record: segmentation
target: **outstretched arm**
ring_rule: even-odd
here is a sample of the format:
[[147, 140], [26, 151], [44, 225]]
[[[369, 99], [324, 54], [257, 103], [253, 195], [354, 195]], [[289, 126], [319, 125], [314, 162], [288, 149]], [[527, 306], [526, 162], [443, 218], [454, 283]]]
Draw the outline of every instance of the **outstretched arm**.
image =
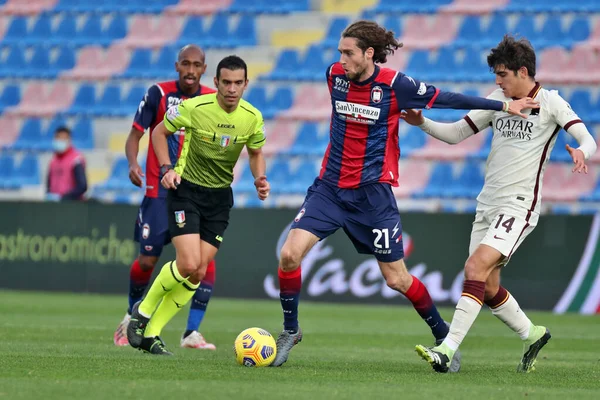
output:
[[451, 123], [440, 123], [424, 117], [421, 110], [415, 110], [409, 109], [401, 113], [401, 119], [404, 119], [409, 125], [417, 126], [427, 134], [437, 139], [450, 144], [456, 144], [461, 142], [474, 134], [473, 130], [464, 119]]
[[584, 161], [588, 159], [595, 153], [597, 146], [593, 137], [583, 123], [577, 123], [567, 128], [567, 132], [576, 139], [580, 146], [577, 148], [573, 148], [567, 144], [566, 149], [571, 156], [575, 165], [573, 168], [572, 172], [581, 172], [588, 173], [588, 168]]

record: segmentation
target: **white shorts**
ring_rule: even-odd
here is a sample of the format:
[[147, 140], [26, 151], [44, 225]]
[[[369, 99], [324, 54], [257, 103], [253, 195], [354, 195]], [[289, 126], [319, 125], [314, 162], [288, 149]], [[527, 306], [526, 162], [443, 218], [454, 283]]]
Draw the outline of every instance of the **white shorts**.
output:
[[469, 250], [469, 255], [473, 254], [480, 244], [484, 244], [494, 248], [505, 256], [501, 263], [505, 265], [513, 254], [523, 241], [534, 229], [537, 224], [539, 218], [539, 214], [521, 207], [508, 205], [498, 206], [490, 206], [479, 203], [477, 207], [475, 219], [473, 225]]

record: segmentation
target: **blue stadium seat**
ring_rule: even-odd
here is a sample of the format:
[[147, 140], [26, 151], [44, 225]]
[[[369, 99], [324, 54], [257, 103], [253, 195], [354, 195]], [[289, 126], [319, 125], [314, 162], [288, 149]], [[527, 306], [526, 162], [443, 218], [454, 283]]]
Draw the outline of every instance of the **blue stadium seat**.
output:
[[421, 76], [420, 74], [431, 69], [431, 66], [429, 60], [429, 52], [424, 50], [416, 50], [412, 52], [404, 72], [408, 75], [412, 75], [421, 79], [427, 79]]
[[[254, 182], [254, 178], [250, 169], [248, 166], [244, 166], [243, 170], [242, 170], [240, 178], [236, 180], [234, 188], [235, 192], [246, 193], [255, 193], [255, 188], [253, 182]], [[270, 181], [270, 177], [268, 174], [267, 176]]]
[[70, 108], [66, 113], [68, 115], [88, 115], [92, 114], [94, 109], [96, 105], [96, 89], [95, 85], [91, 84], [82, 84], [79, 89]]
[[[566, 36], [573, 42], [579, 42], [587, 40], [589, 37], [591, 32], [590, 21], [587, 16], [576, 16], [569, 27], [566, 32]], [[599, 8], [600, 6], [600, 2], [598, 2]]]
[[115, 84], [116, 85], [107, 85], [101, 97], [97, 102], [95, 107], [93, 108], [92, 113], [95, 116], [113, 116], [118, 115], [122, 112], [125, 112], [120, 110], [121, 88], [120, 86]]
[[72, 132], [72, 139], [74, 144], [76, 148], [83, 150], [90, 150], [94, 148], [93, 130], [92, 125], [92, 120], [86, 117], [82, 117], [77, 121], [73, 127]]
[[301, 127], [293, 144], [287, 152], [292, 155], [307, 155], [322, 156], [326, 149], [328, 143], [329, 137], [326, 135], [319, 133], [319, 124], [312, 122], [305, 122]]
[[114, 41], [120, 39], [124, 38], [127, 34], [127, 24], [126, 17], [120, 14], [116, 14], [110, 22], [107, 28], [102, 32], [102, 36], [97, 38], [102, 40], [94, 42], [103, 45], [108, 45]]
[[282, 188], [285, 193], [296, 194], [305, 194], [308, 188], [314, 181], [318, 175], [318, 171], [316, 169], [314, 160], [310, 159], [306, 159], [296, 168], [295, 172], [290, 175], [289, 180], [283, 188]]
[[71, 42], [73, 38], [77, 37], [76, 19], [69, 15], [64, 15], [60, 23], [57, 28], [52, 35], [45, 38], [46, 43], [49, 43], [55, 45], [61, 45], [68, 42]]
[[230, 37], [229, 30], [229, 19], [227, 15], [222, 13], [218, 13], [214, 15], [209, 28], [205, 31], [199, 43], [206, 48], [227, 48], [236, 46], [236, 40]]
[[[535, 20], [533, 16], [526, 14], [521, 14], [514, 28], [510, 32], [514, 34], [519, 37], [525, 37], [537, 47], [538, 38], [541, 37], [535, 29]], [[497, 41], [499, 42], [501, 39], [500, 37]]]
[[[467, 47], [464, 52], [464, 57], [462, 62], [457, 63], [454, 75], [455, 80], [461, 82], [475, 82], [492, 83], [494, 77], [490, 72], [486, 62], [484, 62], [480, 49], [476, 47]], [[480, 94], [476, 93], [472, 94], [477, 96]]]
[[342, 32], [346, 26], [350, 23], [350, 19], [347, 17], [335, 17], [330, 20], [329, 26], [324, 39], [321, 42], [321, 46], [326, 47], [337, 48]]
[[479, 161], [467, 161], [464, 165], [459, 177], [448, 187], [445, 190], [441, 195], [445, 197], [458, 198], [464, 198], [475, 199], [483, 186], [484, 178]]
[[297, 68], [296, 75], [296, 79], [306, 81], [324, 80], [324, 72], [328, 65], [323, 57], [323, 52], [321, 46], [312, 45], [307, 49], [302, 62]]
[[131, 114], [132, 110], [136, 110], [139, 106], [146, 93], [147, 89], [145, 86], [139, 85], [133, 85], [130, 89], [122, 104], [122, 106], [128, 110], [127, 115]]
[[262, 112], [264, 118], [270, 118], [265, 115], [265, 110], [267, 107], [267, 101], [266, 88], [263, 86], [253, 86], [251, 88], [246, 96], [246, 100], [251, 104]]
[[564, 130], [560, 130], [557, 134], [557, 138], [553, 150], [550, 155], [550, 160], [560, 162], [571, 162], [572, 158], [566, 150], [565, 148], [566, 144], [568, 144], [573, 147], [578, 147], [576, 140]]
[[98, 189], [109, 190], [125, 190], [130, 191], [135, 190], [136, 187], [130, 183], [129, 178], [129, 168], [127, 159], [123, 157], [118, 159], [113, 165], [109, 178], [104, 182], [97, 186]]
[[106, 42], [102, 42], [103, 35], [102, 34], [102, 27], [101, 16], [94, 14], [89, 14], [83, 26], [71, 40], [74, 45], [81, 46], [92, 44], [107, 44]]
[[60, 116], [55, 116], [48, 124], [48, 125], [45, 130], [44, 137], [49, 138], [51, 141], [53, 138], [57, 128], [65, 126], [69, 126], [69, 125], [63, 117], [59, 115]]
[[11, 147], [16, 150], [28, 150], [47, 151], [52, 149], [52, 137], [48, 137], [42, 133], [41, 121], [36, 118], [34, 119], [29, 119], [25, 120], [22, 126], [18, 137]]
[[589, 193], [585, 195], [580, 198], [581, 201], [592, 201], [596, 202], [600, 201], [600, 178], [599, 178], [596, 183], [595, 188]]
[[5, 153], [0, 153], [0, 168], [3, 172], [3, 179], [0, 180], [0, 189], [9, 190], [14, 190], [19, 189], [22, 185], [17, 178], [16, 175], [15, 161], [12, 155]]
[[278, 59], [272, 72], [266, 76], [267, 79], [278, 80], [293, 80], [297, 78], [297, 67], [300, 63], [298, 52], [294, 49], [286, 49], [281, 51]]
[[21, 161], [19, 167], [15, 169], [15, 176], [19, 182], [23, 185], [37, 185], [41, 184], [39, 163], [38, 158], [35, 154], [26, 154]]
[[204, 19], [200, 16], [190, 16], [186, 21], [181, 31], [182, 33], [178, 41], [177, 42], [177, 46], [180, 48], [192, 42], [197, 42], [203, 39], [204, 33]]
[[408, 156], [416, 150], [420, 149], [425, 146], [427, 139], [427, 135], [419, 128], [414, 126], [410, 126], [408, 130], [400, 139], [400, 147], [401, 155], [404, 157]]
[[380, 0], [378, 5], [373, 9], [376, 13], [383, 14], [387, 14], [391, 13], [396, 14], [419, 13], [433, 13], [437, 11], [440, 6], [450, 4], [454, 0], [432, 0], [417, 2], [410, 0]]
[[38, 18], [33, 27], [28, 33], [27, 35], [22, 38], [20, 43], [26, 45], [37, 45], [42, 43], [48, 38], [52, 38], [51, 17], [47, 14], [41, 14]]
[[446, 187], [451, 187], [454, 181], [452, 170], [452, 164], [445, 162], [439, 162], [434, 167], [427, 185], [421, 192], [412, 193], [412, 198], [424, 198], [439, 197], [443, 195]]
[[483, 34], [481, 26], [481, 18], [478, 16], [466, 16], [462, 21], [459, 31], [455, 40], [454, 45], [458, 47], [467, 47], [477, 45]]
[[493, 138], [493, 133], [491, 129], [484, 132], [478, 132], [477, 135], [486, 135], [483, 145], [479, 148], [477, 152], [467, 155], [467, 158], [470, 158], [482, 160], [487, 159], [488, 156], [491, 150], [491, 146]]
[[398, 16], [386, 16], [383, 21], [382, 23], [384, 27], [388, 30], [391, 30], [394, 34], [396, 38], [401, 37], [403, 32], [402, 29], [402, 19]]
[[74, 68], [76, 63], [75, 52], [73, 48], [67, 46], [63, 46], [59, 48], [58, 53], [55, 60], [51, 64], [49, 71], [49, 77], [54, 78], [64, 70], [69, 70]]
[[538, 49], [553, 46], [557, 46], [570, 47], [572, 40], [566, 36], [562, 28], [561, 16], [552, 15], [547, 18], [542, 27], [538, 38], [533, 44]]
[[590, 120], [594, 114], [594, 105], [592, 100], [590, 91], [583, 89], [577, 89], [572, 92], [569, 102], [572, 108], [578, 115], [583, 121], [590, 121]]
[[481, 39], [478, 43], [484, 48], [492, 48], [496, 46], [502, 39], [504, 35], [508, 32], [508, 25], [507, 16], [503, 14], [498, 13], [491, 16], [487, 30], [483, 34]]
[[282, 193], [286, 192], [285, 186], [291, 180], [291, 175], [289, 163], [287, 159], [275, 159], [271, 164], [266, 174], [268, 178], [272, 185], [271, 189], [273, 193]]
[[27, 17], [13, 17], [9, 26], [6, 31], [4, 36], [2, 39], [2, 45], [10, 45], [21, 44], [24, 37], [27, 37], [28, 32], [27, 27]]
[[177, 60], [177, 56], [179, 47], [169, 46], [164, 46], [160, 51], [156, 60], [148, 71], [149, 76], [156, 79], [168, 77], [172, 77], [175, 72], [174, 64]]
[[293, 94], [292, 90], [288, 87], [279, 87], [275, 92], [268, 103], [268, 105], [265, 110], [268, 116], [264, 118], [273, 118], [277, 116], [277, 114], [292, 107], [293, 101]]
[[19, 85], [9, 84], [5, 86], [1, 96], [0, 97], [0, 115], [4, 110], [5, 108], [14, 106], [18, 104], [21, 100], [21, 91]]
[[152, 51], [149, 49], [136, 49], [133, 53], [128, 67], [120, 76], [124, 78], [149, 77], [150, 74], [149, 69], [152, 64]]
[[22, 77], [27, 64], [25, 57], [25, 50], [22, 48], [17, 46], [13, 46], [9, 48], [9, 52], [4, 62], [0, 66], [0, 76], [5, 78], [10, 77]]
[[231, 35], [231, 38], [235, 41], [231, 44], [234, 46], [256, 46], [258, 42], [257, 38], [256, 27], [256, 23], [255, 18], [246, 16], [240, 18], [237, 26]]
[[451, 80], [456, 80], [458, 68], [457, 62], [455, 56], [455, 50], [451, 47], [443, 47], [438, 50], [437, 59], [433, 62], [432, 67], [427, 70], [421, 71], [416, 77], [422, 80], [438, 81]]
[[26, 67], [25, 70], [21, 71], [21, 77], [39, 79], [45, 79], [54, 78], [56, 75], [51, 72], [50, 67], [50, 53], [48, 48], [39, 46], [34, 49], [33, 54]]

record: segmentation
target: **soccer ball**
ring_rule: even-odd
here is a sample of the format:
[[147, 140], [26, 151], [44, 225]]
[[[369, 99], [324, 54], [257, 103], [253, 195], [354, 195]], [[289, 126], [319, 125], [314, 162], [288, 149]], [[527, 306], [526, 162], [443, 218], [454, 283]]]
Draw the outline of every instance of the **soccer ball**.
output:
[[262, 367], [270, 365], [276, 357], [276, 342], [272, 335], [264, 329], [253, 327], [245, 330], [240, 333], [235, 340], [234, 347], [234, 351], [237, 363], [244, 366], [251, 367]]

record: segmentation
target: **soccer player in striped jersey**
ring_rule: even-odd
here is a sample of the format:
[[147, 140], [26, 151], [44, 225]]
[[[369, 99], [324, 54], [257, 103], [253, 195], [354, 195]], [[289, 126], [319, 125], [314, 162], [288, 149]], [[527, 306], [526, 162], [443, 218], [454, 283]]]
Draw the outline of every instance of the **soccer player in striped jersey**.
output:
[[[401, 110], [413, 108], [438, 108], [503, 110], [515, 115], [521, 115], [520, 110], [532, 106], [530, 99], [506, 102], [445, 92], [400, 72], [376, 65], [386, 63], [386, 56], [403, 46], [394, 37], [394, 33], [370, 21], [357, 21], [343, 31], [339, 44], [340, 60], [326, 69], [326, 77], [331, 97], [332, 111], [330, 129], [330, 141], [323, 159], [320, 175], [313, 183], [282, 247], [278, 272], [285, 327], [277, 339], [277, 355], [272, 366], [279, 366], [286, 362], [291, 348], [303, 338], [298, 322], [298, 306], [301, 287], [301, 261], [310, 249], [318, 242], [342, 227], [359, 253], [374, 255], [389, 287], [404, 294], [430, 328], [437, 343], [441, 343], [448, 333], [448, 327], [438, 312], [426, 288], [421, 281], [408, 272], [403, 260], [402, 227], [396, 201], [391, 188], [398, 185], [398, 164], [400, 152], [398, 140], [398, 130]], [[454, 356], [453, 371], [458, 371], [460, 365], [458, 353]]]
[[471, 111], [460, 121], [447, 125], [424, 118], [419, 111], [407, 110], [402, 118], [412, 125], [416, 125], [433, 137], [451, 144], [459, 143], [491, 125], [493, 138], [486, 166], [485, 183], [477, 199], [478, 203], [472, 231], [468, 258], [464, 266], [465, 276], [462, 295], [458, 302], [448, 335], [441, 345], [431, 348], [419, 344], [415, 350], [439, 372], [447, 372], [450, 361], [470, 329], [485, 302], [493, 314], [519, 335], [523, 342], [523, 354], [517, 368], [517, 372], [531, 372], [540, 350], [552, 336], [547, 328], [534, 325], [520, 308], [516, 300], [500, 283], [500, 272], [520, 245], [536, 226], [540, 212], [543, 174], [561, 127], [578, 141], [579, 148], [566, 147], [574, 163], [573, 172], [588, 173], [585, 161], [596, 152], [596, 143], [581, 120], [557, 91], [544, 89], [535, 79], [536, 69], [536, 55], [528, 40], [505, 36], [496, 48], [492, 49], [487, 60], [496, 77], [496, 84], [500, 87], [487, 97], [499, 101], [530, 97], [539, 102], [539, 108], [527, 110], [528, 119], [517, 118], [502, 111]]
[[[128, 346], [126, 331], [133, 305], [141, 299], [148, 285], [153, 270], [163, 250], [163, 246], [172, 241], [168, 230], [166, 198], [167, 190], [160, 185], [159, 171], [160, 166], [152, 144], [151, 135], [146, 164], [146, 193], [139, 210], [135, 227], [134, 238], [140, 245], [140, 253], [130, 268], [129, 304], [126, 314], [114, 333], [113, 342], [118, 346]], [[180, 50], [175, 68], [179, 75], [179, 80], [156, 83], [150, 87], [141, 102], [135, 115], [133, 125], [127, 139], [125, 152], [129, 163], [129, 178], [134, 185], [141, 187], [144, 175], [137, 161], [140, 140], [147, 129], [151, 133], [162, 120], [169, 107], [180, 104], [185, 99], [216, 92], [215, 90], [199, 83], [206, 68], [205, 55], [202, 49], [195, 45], [187, 45]], [[207, 272], [199, 288], [195, 292], [189, 314], [187, 326], [180, 343], [181, 347], [214, 350], [216, 345], [207, 342], [198, 330], [205, 313], [212, 291], [215, 279], [215, 265], [214, 261], [207, 267]], [[170, 163], [175, 164], [180, 155], [184, 140], [184, 131], [168, 137]]]

